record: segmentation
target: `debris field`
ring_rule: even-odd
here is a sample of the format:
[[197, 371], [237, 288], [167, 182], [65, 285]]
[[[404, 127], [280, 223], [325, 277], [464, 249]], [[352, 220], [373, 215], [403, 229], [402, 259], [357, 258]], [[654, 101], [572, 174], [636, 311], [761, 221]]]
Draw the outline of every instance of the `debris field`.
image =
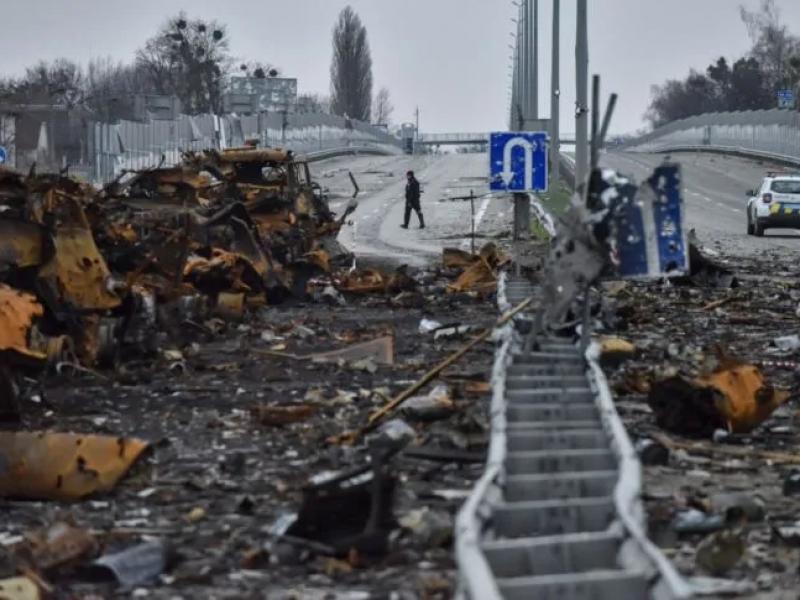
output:
[[599, 320], [636, 347], [628, 361], [609, 367], [609, 378], [619, 411], [640, 454], [645, 474], [645, 496], [651, 538], [661, 546], [685, 576], [724, 579], [743, 597], [774, 600], [795, 596], [800, 582], [800, 458], [797, 441], [800, 428], [797, 409], [800, 351], [798, 328], [800, 293], [797, 264], [784, 255], [767, 253], [759, 260], [732, 257], [693, 245], [693, 277], [644, 283], [612, 281], [605, 286], [606, 304]]
[[[482, 470], [489, 433], [487, 408], [497, 274], [512, 258], [491, 242], [475, 253], [445, 248], [440, 263], [424, 269], [366, 267], [335, 240], [358, 202], [333, 215], [307, 164], [285, 151], [248, 147], [186, 154], [182, 166], [130, 172], [99, 190], [62, 176], [0, 170], [0, 598], [351, 598], [450, 598], [456, 576], [451, 546], [455, 514]], [[797, 451], [800, 291], [797, 266], [781, 255], [745, 260], [706, 249], [691, 235], [691, 274], [654, 281], [603, 281], [592, 313], [603, 338], [603, 358], [617, 406], [643, 461], [650, 534], [687, 577], [715, 578], [754, 598], [776, 599], [800, 584], [800, 459]], [[546, 246], [532, 242], [525, 258], [532, 278], [540, 277]], [[572, 324], [561, 331], [577, 340]]]
[[476, 254], [445, 248], [441, 263], [424, 270], [366, 268], [335, 241], [357, 203], [352, 202], [341, 216], [330, 212], [322, 188], [313, 181], [308, 164], [284, 151], [248, 147], [186, 154], [182, 166], [126, 173], [100, 190], [61, 175], [0, 171], [0, 534], [0, 599], [145, 597], [170, 598], [321, 597], [338, 589], [349, 598], [371, 598], [395, 590], [411, 597], [446, 598], [453, 594], [454, 568], [450, 547], [454, 514], [482, 470], [489, 427], [484, 403], [488, 396], [497, 273], [510, 259], [491, 242]]

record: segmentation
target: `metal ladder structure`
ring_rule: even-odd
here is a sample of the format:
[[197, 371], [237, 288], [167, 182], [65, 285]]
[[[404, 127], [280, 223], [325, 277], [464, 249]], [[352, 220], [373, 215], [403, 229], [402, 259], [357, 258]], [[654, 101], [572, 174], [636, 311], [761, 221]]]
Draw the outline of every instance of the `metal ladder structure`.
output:
[[[534, 313], [523, 313], [503, 328], [493, 374], [492, 435], [486, 471], [458, 516], [456, 535], [456, 552], [459, 565], [459, 598], [466, 600], [672, 600], [692, 597], [691, 590], [665, 557], [646, 537], [640, 491], [640, 466], [634, 450], [615, 409], [604, 377], [596, 362], [598, 348], [590, 347], [585, 355], [567, 338], [548, 337], [540, 339], [535, 351], [526, 350], [525, 337], [533, 335]], [[538, 291], [526, 279], [502, 275], [497, 293], [502, 313]]]

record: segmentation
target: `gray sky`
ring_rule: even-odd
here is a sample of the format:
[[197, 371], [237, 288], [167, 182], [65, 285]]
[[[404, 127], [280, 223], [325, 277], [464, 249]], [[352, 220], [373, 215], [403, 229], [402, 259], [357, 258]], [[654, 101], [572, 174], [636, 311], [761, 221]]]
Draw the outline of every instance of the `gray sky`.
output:
[[[165, 18], [187, 7], [191, 17], [216, 18], [228, 24], [235, 56], [274, 63], [288, 76], [297, 76], [300, 90], [328, 92], [331, 31], [339, 11], [348, 3], [342, 0], [137, 0], [26, 0], [3, 3], [0, 74], [17, 73], [38, 59], [52, 59], [63, 56], [83, 61], [98, 55], [129, 61], [145, 39], [154, 33]], [[350, 0], [369, 31], [377, 87], [389, 86], [395, 106], [394, 122], [412, 121], [415, 106], [419, 105], [421, 130], [431, 132], [503, 130], [506, 124], [512, 18], [517, 12], [508, 0]], [[750, 44], [738, 13], [739, 1], [727, 0], [589, 0], [590, 71], [601, 75], [604, 95], [616, 91], [620, 96], [611, 130], [624, 133], [640, 127], [652, 84], [686, 74], [691, 66], [703, 68], [717, 55], [736, 56], [748, 49]], [[562, 0], [562, 132], [573, 132], [575, 0]], [[548, 116], [551, 0], [540, 0], [541, 116]], [[800, 1], [778, 0], [784, 20], [800, 32]]]

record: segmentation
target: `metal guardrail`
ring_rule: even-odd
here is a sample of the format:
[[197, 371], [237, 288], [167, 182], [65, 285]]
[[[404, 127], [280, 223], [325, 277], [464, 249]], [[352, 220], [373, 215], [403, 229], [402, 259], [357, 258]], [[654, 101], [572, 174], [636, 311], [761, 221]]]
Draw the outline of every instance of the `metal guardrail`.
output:
[[[663, 271], [650, 269], [657, 252], [659, 261], [668, 254], [688, 269], [686, 242], [679, 226], [674, 234], [683, 250], [677, 252], [672, 246], [648, 250], [646, 272], [636, 242], [629, 240], [633, 215], [656, 211], [656, 188], [668, 196], [673, 210], [681, 206], [679, 164], [661, 164], [642, 186], [632, 189], [628, 180], [607, 172], [593, 179], [593, 187], [584, 202], [572, 203], [557, 224], [546, 262], [546, 276], [535, 286], [525, 278], [501, 274], [498, 281], [498, 309], [507, 317], [495, 335], [500, 342], [492, 372], [491, 433], [486, 469], [457, 516], [455, 535], [459, 600], [589, 600], [681, 600], [699, 596], [744, 593], [755, 589], [750, 583], [705, 577], [683, 578], [668, 559], [648, 538], [642, 492], [641, 464], [617, 411], [605, 376], [600, 366], [601, 346], [592, 340], [592, 287], [609, 264], [615, 263], [621, 277], [661, 277]], [[564, 323], [570, 310], [584, 319]], [[580, 340], [575, 342], [574, 327], [580, 322]], [[639, 226], [639, 241], [649, 233]]]
[[403, 154], [403, 151], [393, 146], [379, 145], [374, 146], [348, 146], [315, 152], [313, 152], [303, 155], [310, 162], [317, 162], [329, 159], [348, 156], [365, 155], [390, 156]]
[[711, 113], [677, 121], [619, 146], [619, 150], [634, 152], [660, 152], [697, 151], [731, 154], [778, 161], [790, 164], [800, 164], [800, 112], [776, 109], [772, 110], [721, 113]]
[[473, 143], [489, 143], [490, 134], [486, 132], [470, 132], [468, 133], [450, 133], [428, 134], [419, 133], [417, 143], [428, 144], [442, 144]]
[[[418, 137], [418, 142], [424, 144], [432, 144], [485, 143], [489, 143], [490, 133], [486, 132], [469, 132], [467, 133], [442, 133], [434, 134], [430, 133], [426, 134], [420, 133]], [[561, 133], [562, 143], [572, 143], [575, 138], [574, 134], [568, 133]]]
[[[374, 145], [372, 146], [344, 146], [300, 155], [301, 158], [305, 158], [310, 163], [319, 162], [330, 159], [341, 157], [363, 155], [385, 156], [402, 155], [403, 151], [393, 146], [383, 145]], [[79, 167], [71, 167], [69, 171], [71, 175], [96, 184], [102, 184], [102, 182], [96, 182], [92, 181], [92, 173], [88, 170], [83, 170]], [[181, 159], [176, 151], [174, 160], [172, 164], [176, 163]]]
[[[582, 357], [579, 347], [564, 338], [542, 339], [536, 352], [525, 350], [524, 338], [533, 333], [533, 314], [519, 315], [496, 333], [502, 342], [498, 349], [492, 375], [491, 436], [486, 470], [459, 513], [456, 524], [456, 556], [459, 567], [459, 600], [511, 600], [537, 598], [624, 600], [691, 598], [693, 590], [646, 536], [641, 491], [640, 463], [618, 416], [604, 375], [598, 364], [599, 350], [593, 343]], [[537, 292], [529, 281], [501, 274], [498, 286], [498, 305], [502, 313]]]
[[666, 144], [657, 146], [639, 147], [625, 150], [630, 152], [665, 153], [694, 152], [717, 154], [736, 156], [753, 159], [768, 160], [793, 166], [800, 166], [800, 157], [796, 157], [751, 149], [743, 147], [712, 145], [702, 145], [698, 146], [684, 145], [674, 145]]
[[309, 154], [349, 147], [403, 148], [401, 140], [368, 124], [332, 115], [316, 114], [289, 115], [285, 123], [281, 114], [249, 115], [180, 115], [176, 120], [153, 120], [145, 122], [121, 121], [114, 123], [94, 122], [87, 129], [86, 139], [62, 146], [63, 156], [58, 156], [55, 162], [41, 150], [15, 153], [16, 167], [26, 169], [35, 161], [39, 171], [54, 170], [70, 163], [70, 171], [96, 184], [111, 180], [123, 169], [135, 170], [162, 165], [170, 166], [181, 162], [181, 151], [241, 146], [247, 139], [257, 139], [263, 147], [281, 147], [299, 153]]

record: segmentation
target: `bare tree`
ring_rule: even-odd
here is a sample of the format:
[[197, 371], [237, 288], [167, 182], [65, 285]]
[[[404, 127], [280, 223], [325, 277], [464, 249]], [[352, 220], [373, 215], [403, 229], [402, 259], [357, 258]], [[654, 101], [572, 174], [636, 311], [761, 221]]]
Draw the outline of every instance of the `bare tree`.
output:
[[780, 88], [787, 87], [791, 88], [797, 85], [800, 76], [800, 39], [791, 33], [786, 25], [781, 19], [780, 11], [774, 0], [761, 0], [758, 10], [750, 11], [741, 5], [740, 14], [753, 44], [751, 55], [758, 63], [770, 90], [775, 91]]
[[225, 77], [229, 74], [232, 64], [225, 27], [215, 21], [190, 20], [183, 12], [167, 20], [155, 36], [149, 39], [137, 53], [137, 63], [146, 70], [158, 94], [175, 95], [180, 98], [184, 111], [191, 114], [219, 112], [221, 108]]
[[344, 115], [366, 122], [370, 121], [371, 113], [373, 80], [371, 54], [366, 29], [352, 7], [347, 6], [340, 14], [333, 32], [333, 54], [330, 72], [331, 76], [331, 99], [332, 109], [335, 114]]
[[152, 79], [146, 69], [138, 63], [128, 64], [117, 62], [110, 58], [97, 58], [91, 60], [87, 65], [84, 89], [85, 94], [80, 103], [97, 113], [101, 118], [113, 120], [133, 117], [133, 97], [138, 93], [153, 94], [159, 93]]
[[329, 96], [316, 93], [305, 93], [298, 95], [297, 100], [298, 107], [302, 110], [312, 113], [316, 113], [331, 114], [331, 100]]
[[61, 58], [51, 62], [41, 61], [32, 67], [27, 68], [22, 77], [14, 79], [8, 79], [0, 83], [0, 95], [3, 101], [13, 103], [59, 103], [63, 98], [71, 96], [82, 91], [85, 80], [84, 72], [80, 65], [70, 60]]
[[280, 76], [280, 70], [269, 63], [265, 63], [260, 61], [242, 61], [239, 66], [239, 72], [249, 77], [260, 79], [272, 78]]
[[390, 93], [387, 87], [381, 87], [375, 98], [374, 105], [372, 112], [373, 122], [377, 124], [388, 125], [390, 124], [394, 108], [390, 98]]

